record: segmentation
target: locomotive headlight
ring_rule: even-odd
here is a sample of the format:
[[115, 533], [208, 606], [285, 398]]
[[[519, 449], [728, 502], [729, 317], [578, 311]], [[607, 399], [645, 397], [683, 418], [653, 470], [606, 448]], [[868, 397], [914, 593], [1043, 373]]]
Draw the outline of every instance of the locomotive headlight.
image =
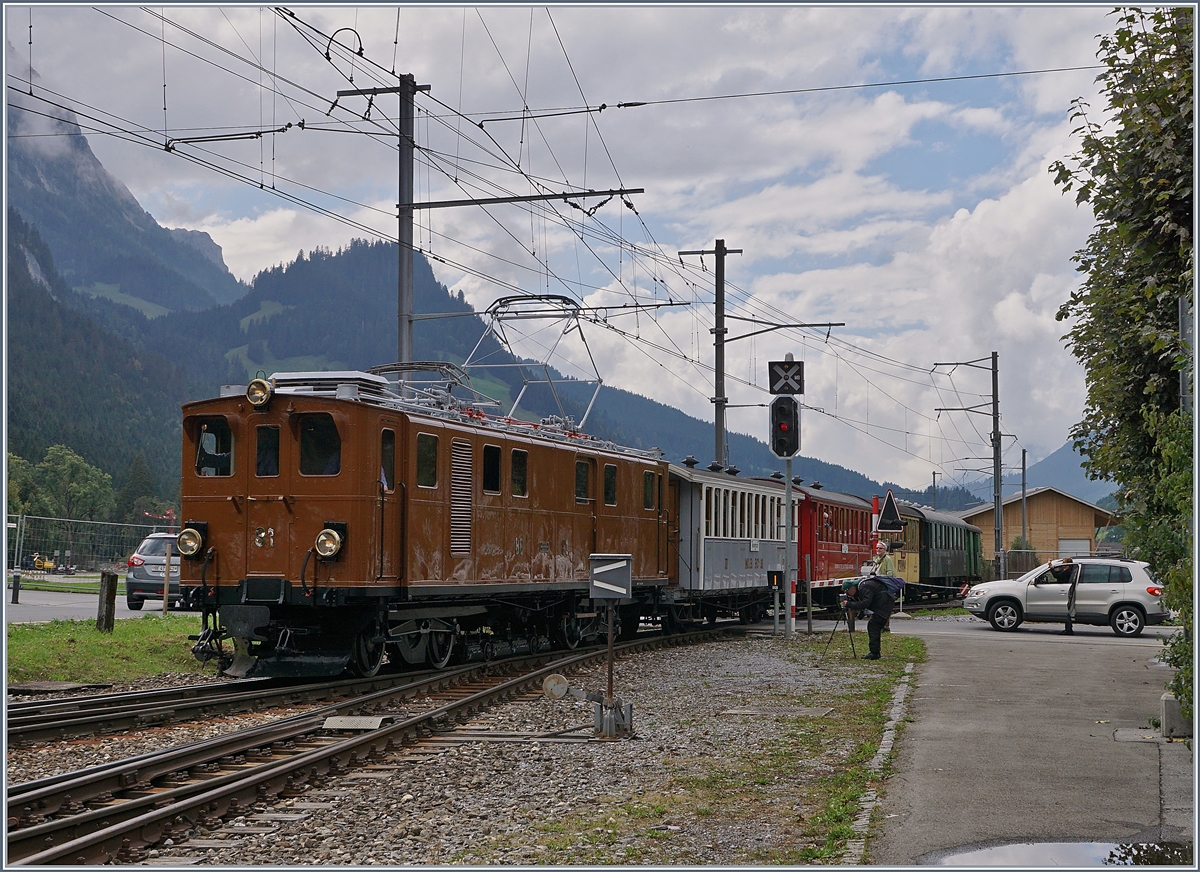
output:
[[207, 522], [188, 521], [177, 537], [176, 546], [181, 556], [187, 559], [198, 559], [204, 546], [207, 532]]
[[263, 408], [269, 401], [273, 393], [273, 388], [268, 380], [260, 378], [256, 378], [249, 383], [246, 393], [247, 400], [256, 408]]
[[318, 534], [315, 541], [315, 549], [320, 558], [327, 560], [334, 558], [340, 551], [343, 541], [343, 536], [336, 530], [327, 527]]

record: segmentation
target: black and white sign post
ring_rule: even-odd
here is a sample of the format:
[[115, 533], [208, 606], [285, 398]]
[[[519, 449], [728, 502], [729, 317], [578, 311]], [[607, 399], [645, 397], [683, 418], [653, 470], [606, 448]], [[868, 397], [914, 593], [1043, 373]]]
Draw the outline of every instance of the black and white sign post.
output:
[[631, 732], [631, 705], [627, 714], [624, 706], [614, 698], [614, 656], [615, 614], [619, 601], [632, 597], [632, 554], [590, 554], [590, 595], [593, 600], [608, 600], [608, 678], [607, 693], [602, 704], [597, 726], [604, 738], [615, 739], [621, 734]]
[[[785, 595], [786, 611], [785, 638], [791, 640], [795, 625], [795, 549], [793, 545], [793, 501], [792, 458], [800, 449], [799, 404], [794, 395], [804, 393], [803, 362], [794, 361], [793, 356], [789, 351], [785, 361], [769, 361], [770, 393], [778, 395], [771, 405], [769, 442], [774, 455], [786, 459], [785, 485], [786, 489], [785, 538]], [[778, 614], [778, 597], [776, 597], [776, 614]]]

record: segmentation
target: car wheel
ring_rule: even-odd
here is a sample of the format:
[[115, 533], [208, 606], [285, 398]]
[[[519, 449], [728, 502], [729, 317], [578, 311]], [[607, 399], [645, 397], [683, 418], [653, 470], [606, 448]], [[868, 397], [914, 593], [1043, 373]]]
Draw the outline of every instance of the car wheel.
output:
[[129, 609], [134, 611], [141, 610], [144, 604], [144, 600], [138, 599], [127, 599], [127, 605]]
[[1005, 600], [992, 605], [988, 611], [988, 619], [994, 629], [1001, 631], [1013, 631], [1023, 622], [1023, 616], [1020, 607], [1017, 603]]
[[1116, 635], [1126, 637], [1134, 637], [1141, 633], [1145, 625], [1144, 615], [1137, 606], [1117, 606], [1110, 617], [1110, 626]]

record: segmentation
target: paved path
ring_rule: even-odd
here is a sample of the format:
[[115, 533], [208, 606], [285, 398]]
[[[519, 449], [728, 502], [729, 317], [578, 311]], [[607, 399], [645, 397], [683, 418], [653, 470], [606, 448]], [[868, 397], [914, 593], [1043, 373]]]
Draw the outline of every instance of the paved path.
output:
[[1161, 694], [1171, 671], [1157, 661], [1167, 629], [1149, 628], [1142, 637], [1122, 640], [1105, 628], [1080, 627], [1073, 638], [1059, 635], [1059, 625], [1026, 625], [1014, 633], [997, 633], [982, 621], [966, 618], [954, 621], [892, 620], [893, 632], [924, 637], [929, 659], [917, 667], [916, 685], [910, 697], [908, 723], [878, 812], [883, 816], [882, 831], [868, 846], [867, 859], [875, 864], [900, 865], [932, 863], [961, 849], [1013, 842], [1053, 842], [1192, 841], [1194, 813], [1192, 754], [1182, 742], [1165, 743], [1148, 726], [1148, 719], [1159, 715]]
[[[15, 604], [11, 603], [12, 590], [4, 589], [3, 614], [5, 623], [43, 622], [53, 620], [96, 620], [98, 612], [98, 595], [94, 593], [64, 593], [21, 589], [18, 596], [19, 602]], [[147, 614], [161, 614], [161, 601], [149, 601], [140, 612], [129, 610], [124, 595], [117, 595], [115, 613], [117, 619], [138, 617]], [[199, 622], [199, 612], [182, 614], [194, 614]]]

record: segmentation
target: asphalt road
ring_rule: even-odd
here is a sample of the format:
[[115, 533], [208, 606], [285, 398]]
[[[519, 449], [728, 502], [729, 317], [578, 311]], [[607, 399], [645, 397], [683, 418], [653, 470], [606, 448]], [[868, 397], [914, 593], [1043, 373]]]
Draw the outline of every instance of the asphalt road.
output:
[[[11, 603], [12, 591], [10, 586], [4, 590], [3, 615], [5, 623], [20, 623], [43, 622], [54, 620], [96, 620], [99, 606], [98, 595], [94, 594], [48, 592], [22, 589], [18, 596], [18, 604]], [[147, 614], [161, 613], [161, 601], [147, 602], [141, 611], [131, 611], [128, 607], [124, 596], [118, 595], [116, 599], [115, 619], [134, 618]], [[182, 614], [195, 614], [199, 621], [199, 613], [178, 612]]]
[[1027, 624], [1011, 634], [993, 631], [987, 623], [969, 618], [935, 621], [892, 619], [892, 633], [923, 637], [929, 650], [927, 662], [918, 666], [905, 731], [898, 743], [893, 775], [876, 812], [883, 815], [882, 833], [868, 845], [868, 857], [875, 864], [898, 865], [937, 863], [962, 850], [1011, 843], [1190, 841], [1193, 827], [1192, 756], [1183, 742], [1165, 743], [1147, 724], [1160, 713], [1160, 697], [1172, 670], [1157, 662], [1168, 628], [1150, 628], [1139, 638], [1118, 638], [1107, 628], [1077, 627], [1074, 637], [1059, 635], [1062, 626]]

